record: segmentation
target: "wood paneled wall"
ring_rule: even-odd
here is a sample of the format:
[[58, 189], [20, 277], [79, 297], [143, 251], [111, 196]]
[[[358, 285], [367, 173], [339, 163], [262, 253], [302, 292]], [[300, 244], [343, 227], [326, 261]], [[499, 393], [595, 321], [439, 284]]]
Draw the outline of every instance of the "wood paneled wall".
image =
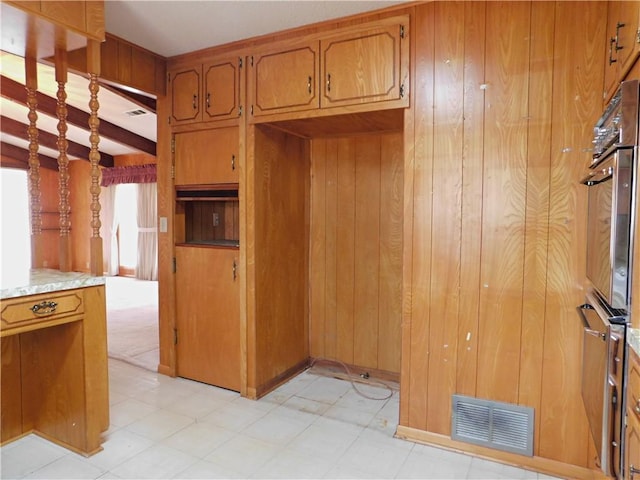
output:
[[90, 241], [92, 233], [91, 224], [91, 195], [90, 191], [91, 183], [91, 166], [89, 162], [81, 160], [69, 161], [70, 185], [70, 203], [72, 207], [71, 216], [71, 231], [70, 233], [72, 246], [72, 267], [73, 271], [90, 272]]
[[309, 356], [308, 335], [308, 308], [309, 180], [309, 141], [266, 126], [251, 127], [255, 147], [253, 168], [247, 170], [253, 173], [253, 192], [247, 191], [248, 227], [256, 241], [247, 245], [248, 283], [248, 303], [255, 308], [247, 307], [248, 325], [256, 325], [248, 334], [247, 382], [250, 396], [259, 396], [275, 386], [278, 379], [282, 380], [287, 372], [291, 373], [305, 364]]
[[312, 357], [336, 359], [351, 365], [397, 373], [400, 369], [401, 330], [402, 239], [403, 133], [391, 133], [312, 140], [311, 157], [310, 310], [310, 353]]
[[535, 455], [580, 466], [588, 466], [589, 432], [580, 394], [581, 328], [574, 309], [584, 298], [586, 190], [578, 183], [588, 163], [592, 126], [601, 113], [604, 57], [606, 2], [437, 2], [417, 6], [415, 20], [413, 111], [405, 125], [405, 182], [412, 182], [405, 189], [405, 244], [403, 352], [400, 425], [449, 436], [452, 394], [456, 393], [535, 407]]

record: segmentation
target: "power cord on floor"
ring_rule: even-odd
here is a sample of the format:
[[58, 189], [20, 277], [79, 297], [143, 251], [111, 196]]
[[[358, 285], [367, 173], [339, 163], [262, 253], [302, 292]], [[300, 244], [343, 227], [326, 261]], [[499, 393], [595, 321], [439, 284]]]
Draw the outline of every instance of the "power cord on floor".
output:
[[371, 380], [368, 373], [361, 375], [362, 378], [366, 378], [371, 383], [379, 385], [389, 390], [389, 394], [380, 398], [370, 396], [358, 389], [353, 379], [355, 375], [350, 370], [348, 366], [343, 362], [339, 360], [328, 359], [320, 357], [313, 359], [307, 369], [311, 369], [318, 361], [336, 364], [341, 366], [344, 370], [352, 387], [358, 395], [370, 400], [383, 401], [392, 397], [394, 393], [393, 388], [387, 384], [379, 380]]

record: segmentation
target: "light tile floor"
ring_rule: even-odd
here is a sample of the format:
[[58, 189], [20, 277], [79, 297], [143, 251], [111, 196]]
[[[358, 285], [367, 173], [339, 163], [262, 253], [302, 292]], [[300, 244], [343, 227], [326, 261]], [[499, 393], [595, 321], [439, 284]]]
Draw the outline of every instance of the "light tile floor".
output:
[[[32, 434], [0, 448], [1, 478], [57, 479], [280, 478], [366, 478], [548, 479], [552, 477], [432, 447], [393, 438], [398, 418], [398, 394], [385, 401], [369, 400], [357, 395], [348, 382], [305, 372], [259, 401], [246, 400], [236, 393], [180, 378], [170, 378], [126, 363], [109, 359], [111, 426], [105, 436], [104, 450], [89, 458], [82, 457]], [[385, 389], [361, 385], [362, 390], [370, 396], [381, 397], [389, 392]]]

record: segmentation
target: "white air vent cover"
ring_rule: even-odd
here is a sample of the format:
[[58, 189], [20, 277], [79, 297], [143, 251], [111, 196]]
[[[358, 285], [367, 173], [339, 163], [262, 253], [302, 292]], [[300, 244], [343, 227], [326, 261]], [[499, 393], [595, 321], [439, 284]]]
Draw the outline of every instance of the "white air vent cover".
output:
[[132, 117], [143, 115], [146, 115], [148, 112], [142, 109], [133, 109], [135, 110], [126, 111], [125, 114]]
[[533, 408], [519, 406], [511, 404], [485, 400], [459, 395], [452, 395], [452, 439], [462, 441], [505, 451], [531, 456], [533, 455], [533, 430], [534, 412]]

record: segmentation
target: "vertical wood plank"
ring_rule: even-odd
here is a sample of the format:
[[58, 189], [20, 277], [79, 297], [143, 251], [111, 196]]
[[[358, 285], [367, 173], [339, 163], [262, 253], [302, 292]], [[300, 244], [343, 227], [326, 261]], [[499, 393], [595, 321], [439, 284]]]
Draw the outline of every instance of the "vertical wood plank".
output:
[[354, 292], [355, 258], [355, 234], [354, 229], [356, 209], [355, 200], [356, 173], [355, 164], [355, 147], [353, 138], [338, 138], [337, 143], [337, 204], [336, 215], [340, 220], [336, 225], [336, 319], [337, 323], [336, 340], [336, 356], [349, 365], [354, 363]]
[[428, 388], [425, 380], [428, 370], [428, 340], [430, 319], [429, 310], [429, 296], [431, 279], [432, 177], [433, 132], [434, 78], [434, 4], [430, 3], [416, 9], [416, 45], [421, 45], [416, 55], [416, 79], [413, 94], [415, 98], [413, 205], [413, 218], [414, 226], [412, 234], [412, 265], [404, 267], [412, 269], [411, 324], [409, 332], [410, 340], [409, 361], [411, 368], [408, 380], [409, 403], [408, 408], [408, 422], [413, 428], [426, 429]]
[[476, 390], [479, 304], [480, 288], [480, 260], [481, 256], [484, 140], [484, 91], [483, 86], [485, 78], [485, 24], [486, 2], [465, 2], [464, 29], [465, 43], [463, 104], [464, 102], [462, 169], [462, 190], [461, 195], [462, 223], [460, 257], [460, 292], [458, 325], [459, 333], [456, 391], [465, 395], [475, 395]]
[[601, 113], [601, 96], [604, 78], [604, 55], [606, 2], [557, 2], [554, 43], [553, 99], [552, 116], [549, 229], [549, 248], [547, 260], [547, 286], [542, 377], [540, 437], [539, 454], [544, 457], [586, 467], [589, 439], [588, 426], [581, 398], [580, 373], [582, 358], [582, 329], [574, 308], [585, 300], [582, 285], [586, 270], [584, 248], [586, 236], [586, 189], [578, 183], [590, 158], [587, 149], [591, 146], [592, 126]]
[[403, 221], [402, 203], [403, 185], [403, 137], [399, 134], [389, 134], [381, 136], [380, 206], [380, 258], [379, 291], [378, 354], [378, 368], [385, 371], [400, 372], [401, 332], [402, 265]]
[[354, 280], [353, 363], [358, 365], [378, 367], [378, 359], [379, 283], [380, 267], [379, 263], [380, 247], [380, 155], [380, 136], [359, 136], [355, 142], [355, 179]]
[[[540, 412], [540, 396], [542, 385], [542, 373], [546, 285], [549, 218], [549, 199], [552, 91], [553, 77], [555, 2], [532, 2], [531, 23], [530, 77], [529, 96], [529, 122], [528, 126], [526, 204], [523, 299], [520, 380], [518, 404], [533, 407], [536, 412]], [[534, 454], [537, 453], [540, 436], [534, 435]], [[539, 432], [540, 415], [535, 415], [535, 432]]]
[[436, 42], [434, 60], [435, 75], [432, 192], [431, 268], [430, 309], [429, 351], [430, 359], [427, 379], [429, 393], [427, 427], [429, 431], [449, 435], [450, 429], [451, 394], [455, 393], [460, 274], [461, 204], [463, 126], [464, 20], [464, 2], [436, 2], [435, 7], [435, 34]]
[[529, 48], [528, 34], [530, 21], [530, 4], [517, 2], [488, 2], [486, 30], [486, 77], [484, 182], [480, 309], [477, 393], [478, 397], [517, 403], [521, 337], [524, 238], [523, 234], [526, 194], [526, 167]]
[[325, 251], [326, 265], [325, 275], [326, 281], [325, 288], [326, 302], [325, 325], [325, 355], [329, 358], [336, 358], [338, 347], [337, 343], [338, 335], [338, 294], [339, 290], [337, 272], [338, 235], [337, 230], [338, 198], [338, 147], [337, 140], [327, 140], [325, 173], [326, 185], [325, 211], [326, 241]]
[[310, 236], [311, 242], [310, 251], [310, 355], [315, 358], [325, 357], [325, 335], [326, 269], [326, 227], [325, 220], [326, 198], [326, 140], [312, 140], [311, 145], [311, 215]]

